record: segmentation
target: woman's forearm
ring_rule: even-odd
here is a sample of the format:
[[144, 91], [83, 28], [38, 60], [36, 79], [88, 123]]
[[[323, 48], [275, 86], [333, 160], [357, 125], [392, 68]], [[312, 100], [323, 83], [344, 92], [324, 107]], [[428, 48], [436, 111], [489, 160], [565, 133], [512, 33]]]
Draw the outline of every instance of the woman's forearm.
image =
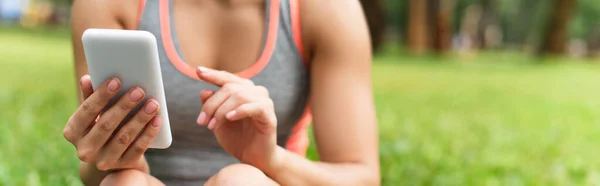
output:
[[100, 185], [101, 182], [107, 174], [107, 171], [101, 171], [96, 168], [95, 165], [90, 164], [85, 162], [81, 162], [80, 165], [79, 170], [80, 178], [82, 181], [84, 185], [89, 186], [95, 185]]
[[281, 161], [276, 166], [265, 168], [264, 172], [271, 178], [282, 185], [380, 185], [379, 170], [373, 170], [367, 165], [356, 162], [342, 163], [314, 162], [296, 154], [280, 148], [281, 153], [278, 161]]
[[[80, 178], [85, 186], [94, 186], [99, 185], [106, 176], [111, 171], [102, 171], [97, 169], [95, 165], [89, 163], [83, 162], [81, 162], [80, 165], [79, 170]], [[138, 164], [134, 169], [147, 173], [149, 173], [149, 167], [145, 158], [142, 158]]]

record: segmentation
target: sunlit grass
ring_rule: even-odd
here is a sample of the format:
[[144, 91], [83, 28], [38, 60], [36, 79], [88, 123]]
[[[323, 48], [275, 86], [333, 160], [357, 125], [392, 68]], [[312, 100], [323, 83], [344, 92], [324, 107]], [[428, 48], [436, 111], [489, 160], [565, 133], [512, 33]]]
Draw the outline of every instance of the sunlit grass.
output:
[[[373, 75], [380, 132], [380, 151], [383, 185], [600, 185], [600, 159], [596, 157], [600, 152], [596, 147], [600, 140], [600, 66], [582, 62], [563, 61], [563, 63], [539, 64], [532, 58], [516, 54], [484, 53], [474, 57], [419, 58], [390, 55], [377, 57], [373, 69]], [[0, 133], [0, 185], [79, 185], [77, 171], [77, 160], [73, 147], [64, 140], [61, 132], [67, 118], [76, 107], [75, 84], [69, 38], [65, 35], [55, 34], [48, 36], [34, 32], [0, 31]], [[309, 156], [314, 157], [315, 149], [311, 148]]]

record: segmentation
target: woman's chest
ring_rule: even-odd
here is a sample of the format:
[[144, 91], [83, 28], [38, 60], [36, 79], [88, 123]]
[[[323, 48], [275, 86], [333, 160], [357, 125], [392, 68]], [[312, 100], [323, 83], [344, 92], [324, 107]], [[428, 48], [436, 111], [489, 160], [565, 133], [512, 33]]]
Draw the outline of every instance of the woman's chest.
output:
[[173, 1], [172, 24], [173, 32], [177, 35], [182, 56], [189, 65], [194, 66], [202, 66], [232, 72], [239, 72], [253, 65], [260, 56], [267, 34], [265, 27], [265, 5], [259, 1], [229, 5], [225, 5], [212, 1], [189, 2], [189, 1]]
[[[264, 15], [253, 17], [257, 23], [232, 23], [237, 26], [218, 24], [213, 19], [201, 20], [195, 20], [200, 17], [211, 17], [207, 15], [200, 16], [182, 15], [178, 18], [172, 15], [179, 11], [186, 12], [185, 7], [173, 10], [172, 1], [161, 0], [159, 1], [148, 1], [140, 23], [139, 29], [148, 31], [157, 36], [157, 41], [163, 81], [173, 136], [173, 146], [218, 146], [211, 132], [204, 127], [198, 126], [195, 122], [202, 107], [199, 94], [203, 89], [217, 90], [217, 87], [198, 80], [194, 68], [200, 65], [207, 67], [235, 73], [241, 77], [251, 79], [255, 84], [266, 87], [275, 106], [275, 111], [278, 121], [278, 133], [281, 143], [285, 142], [291, 130], [299, 120], [305, 110], [309, 91], [309, 75], [301, 56], [294, 44], [289, 24], [280, 18], [280, 8], [278, 4], [271, 4]], [[251, 19], [251, 15], [240, 14], [236, 16], [241, 18]], [[233, 31], [229, 33], [220, 33], [228, 28]], [[234, 42], [245, 37], [249, 40]], [[224, 27], [219, 29], [212, 27]], [[186, 50], [189, 55], [185, 56]]]

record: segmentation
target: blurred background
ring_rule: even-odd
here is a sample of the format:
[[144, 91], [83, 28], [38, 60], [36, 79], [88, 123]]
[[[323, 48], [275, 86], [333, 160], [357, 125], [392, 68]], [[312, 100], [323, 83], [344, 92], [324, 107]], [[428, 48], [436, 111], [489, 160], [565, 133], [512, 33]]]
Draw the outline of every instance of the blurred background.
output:
[[[375, 54], [373, 62], [373, 77], [380, 135], [381, 174], [384, 185], [600, 185], [600, 147], [600, 86], [600, 0], [362, 0], [370, 28]], [[74, 149], [62, 138], [62, 127], [77, 105], [70, 39], [68, 24], [71, 0], [0, 0], [0, 150], [0, 185], [80, 185], [77, 170], [78, 163]], [[319, 159], [312, 144], [308, 158]]]

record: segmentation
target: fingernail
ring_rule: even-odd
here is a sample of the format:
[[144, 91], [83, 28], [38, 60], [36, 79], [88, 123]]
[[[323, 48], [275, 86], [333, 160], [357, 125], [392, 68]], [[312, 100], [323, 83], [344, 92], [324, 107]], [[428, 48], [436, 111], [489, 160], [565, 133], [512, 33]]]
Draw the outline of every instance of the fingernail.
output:
[[236, 111], [234, 110], [235, 111], [230, 111], [230, 112], [226, 114], [226, 118], [231, 120], [231, 118], [232, 118], [236, 115]]
[[208, 69], [205, 67], [199, 66], [198, 68], [200, 72], [204, 73], [208, 72]]
[[197, 123], [200, 125], [203, 125], [204, 121], [205, 123], [206, 118], [206, 114], [205, 112], [201, 112], [197, 119]]
[[209, 123], [208, 126], [209, 129], [212, 130], [213, 130], [214, 126], [215, 128], [216, 123], [216, 119], [214, 118], [212, 118]]
[[129, 96], [130, 100], [130, 101], [135, 102], [137, 102], [141, 100], [143, 96], [144, 93], [142, 92], [141, 88], [136, 87], [130, 94]]
[[146, 106], [144, 110], [145, 113], [147, 114], [151, 114], [157, 111], [158, 109], [158, 105], [155, 100], [150, 100], [148, 104]]
[[[90, 79], [90, 76], [86, 74], [84, 75], [80, 78], [80, 82], [79, 82], [81, 87], [85, 86], [84, 85], [84, 81], [86, 81]], [[109, 84], [110, 86], [110, 83]]]
[[159, 116], [155, 116], [154, 120], [153, 120], [151, 125], [154, 127], [159, 127], [162, 123], [162, 118]]
[[108, 87], [109, 91], [114, 92], [115, 92], [119, 89], [120, 83], [118, 79], [116, 78], [114, 78], [109, 82]]
[[86, 74], [82, 76], [80, 80], [81, 80], [82, 83], [84, 81], [82, 80], [86, 80], [90, 79], [90, 76], [88, 74]]

